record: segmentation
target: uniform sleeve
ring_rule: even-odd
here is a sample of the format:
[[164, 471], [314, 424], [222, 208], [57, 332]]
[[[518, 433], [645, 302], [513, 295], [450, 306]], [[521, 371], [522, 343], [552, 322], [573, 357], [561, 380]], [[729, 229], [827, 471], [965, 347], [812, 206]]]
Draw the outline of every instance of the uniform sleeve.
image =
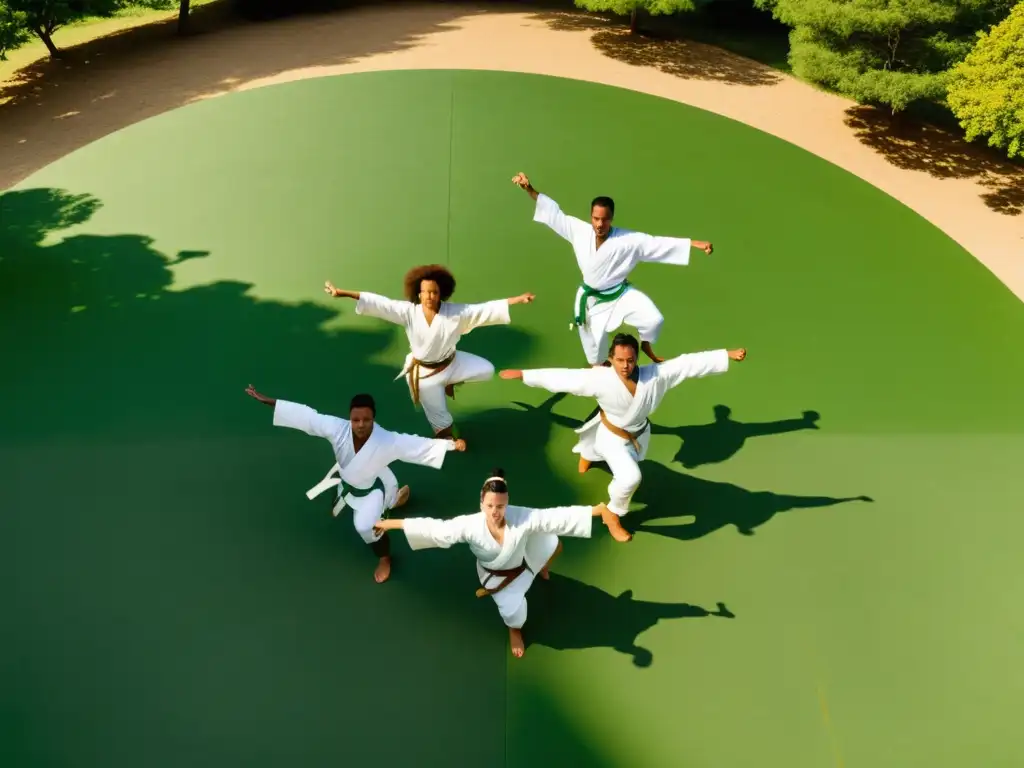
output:
[[507, 298], [483, 303], [463, 305], [460, 309], [459, 316], [460, 333], [467, 333], [476, 328], [496, 325], [509, 324], [511, 321], [509, 304]]
[[455, 441], [450, 439], [425, 438], [420, 436], [393, 432], [388, 434], [391, 441], [389, 453], [391, 462], [396, 460], [437, 469], [441, 468], [447, 453], [455, 449]]
[[366, 315], [404, 326], [410, 318], [414, 307], [413, 303], [406, 301], [398, 301], [370, 292], [362, 291], [356, 305], [356, 313], [360, 315]]
[[274, 405], [273, 425], [300, 430], [310, 435], [332, 440], [345, 428], [348, 422], [338, 417], [321, 414], [308, 406], [289, 401], [278, 399]]
[[531, 509], [525, 525], [530, 532], [557, 534], [555, 535], [583, 538], [591, 538], [593, 517], [592, 506], [568, 506], [543, 509]]
[[675, 386], [687, 379], [703, 377], [709, 375], [727, 372], [729, 367], [729, 357], [726, 349], [684, 354], [666, 361], [657, 365], [658, 378], [665, 380], [670, 388]]
[[468, 529], [468, 516], [462, 516], [447, 520], [431, 518], [407, 518], [403, 520], [403, 529], [411, 550], [417, 550], [431, 548], [450, 548], [452, 545], [465, 542]]
[[589, 228], [588, 224], [577, 218], [566, 215], [555, 201], [546, 195], [541, 193], [537, 197], [534, 216], [533, 220], [547, 226], [562, 238], [572, 242], [575, 234], [579, 233], [581, 228]]
[[646, 263], [658, 263], [684, 266], [689, 265], [692, 242], [690, 238], [679, 238], [656, 236], [639, 233], [635, 233], [629, 237], [635, 239], [638, 261]]
[[553, 393], [565, 393], [587, 397], [596, 397], [598, 393], [600, 382], [594, 375], [594, 369], [541, 369], [523, 370], [522, 375], [522, 382], [528, 386], [544, 389]]

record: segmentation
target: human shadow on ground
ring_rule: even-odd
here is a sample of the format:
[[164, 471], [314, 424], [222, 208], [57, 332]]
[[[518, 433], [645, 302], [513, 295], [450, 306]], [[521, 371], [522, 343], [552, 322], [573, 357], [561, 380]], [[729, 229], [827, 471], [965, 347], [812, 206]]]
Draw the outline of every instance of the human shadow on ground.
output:
[[820, 416], [816, 411], [805, 411], [800, 418], [796, 418], [757, 423], [736, 421], [731, 418], [732, 411], [727, 405], [717, 405], [713, 407], [714, 421], [705, 424], [668, 427], [651, 423], [652, 435], [672, 435], [682, 439], [682, 444], [674, 459], [689, 470], [703, 465], [722, 462], [732, 457], [742, 449], [748, 438], [782, 434], [806, 429], [817, 430]]
[[980, 143], [969, 143], [955, 133], [911, 118], [893, 119], [883, 111], [870, 106], [855, 106], [846, 110], [846, 123], [861, 142], [875, 150], [893, 165], [901, 169], [923, 172], [940, 179], [972, 179], [987, 190], [981, 197], [988, 207], [1001, 214], [1016, 216], [1024, 212], [1024, 165], [1012, 161]]
[[[714, 611], [686, 603], [663, 603], [635, 599], [631, 589], [614, 596], [596, 587], [557, 573], [552, 573], [549, 581], [537, 579], [529, 594], [531, 619], [524, 629], [525, 646], [538, 645], [558, 650], [593, 648], [610, 648], [631, 657], [635, 667], [650, 667], [654, 660], [653, 652], [637, 643], [639, 636], [663, 620], [711, 617], [736, 618], [724, 603], [718, 603]], [[601, 617], [594, 621], [581, 621], [581, 617]]]
[[592, 32], [591, 42], [595, 49], [607, 57], [632, 66], [653, 68], [666, 74], [685, 79], [703, 80], [732, 85], [753, 86], [769, 86], [781, 82], [782, 77], [779, 72], [763, 64], [715, 46], [685, 39], [664, 25], [651, 25], [632, 35], [621, 17], [570, 10], [544, 10], [533, 17], [543, 21], [556, 31]]
[[[646, 505], [641, 509], [630, 513], [624, 520], [626, 527], [634, 532], [643, 532], [680, 540], [694, 540], [733, 525], [740, 534], [749, 536], [780, 513], [800, 509], [818, 509], [856, 501], [872, 502], [868, 496], [844, 497], [791, 495], [765, 491], [752, 491], [730, 483], [711, 481], [671, 470], [658, 463], [648, 461], [641, 464], [643, 480], [632, 501]], [[655, 523], [658, 519], [693, 516], [693, 522], [674, 524]]]
[[455, 20], [488, 11], [484, 8], [438, 2], [421, 3], [389, 14], [388, 3], [377, 3], [338, 12], [309, 13], [264, 24], [244, 20], [233, 13], [229, 1], [194, 8], [188, 38], [176, 37], [176, 18], [130, 29], [67, 49], [61, 61], [42, 59], [21, 69], [12, 80], [0, 87], [0, 189], [9, 188], [41, 168], [83, 146], [127, 126], [202, 99], [234, 91], [239, 87], [295, 70], [334, 66], [415, 47], [431, 36], [456, 29]]
[[[632, 500], [645, 505], [643, 509], [631, 512], [624, 519], [624, 527], [633, 532], [645, 532], [682, 540], [698, 539], [732, 524], [743, 535], [753, 535], [755, 529], [770, 521], [776, 514], [795, 509], [821, 508], [854, 501], [874, 501], [868, 496], [846, 497], [808, 496], [781, 494], [768, 491], [752, 491], [733, 484], [711, 481], [690, 474], [677, 472], [649, 459], [641, 462], [642, 481]], [[585, 422], [553, 412], [553, 406], [566, 395], [558, 394], [548, 399], [542, 407], [515, 401], [516, 406], [527, 412], [546, 413], [553, 422], [575, 430]], [[694, 449], [693, 459], [714, 458], [717, 451], [734, 446], [736, 442], [709, 440]], [[690, 516], [695, 520], [682, 524], [650, 524], [654, 519]], [[605, 462], [594, 462], [588, 472], [609, 473]], [[763, 434], [778, 434], [788, 429]], [[786, 420], [776, 424], [787, 425]]]

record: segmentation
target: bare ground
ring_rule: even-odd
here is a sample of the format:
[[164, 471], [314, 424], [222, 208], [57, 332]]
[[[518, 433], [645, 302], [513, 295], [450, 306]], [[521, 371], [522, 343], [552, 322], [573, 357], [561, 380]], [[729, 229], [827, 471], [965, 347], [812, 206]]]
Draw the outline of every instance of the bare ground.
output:
[[64, 62], [42, 61], [21, 71], [17, 79], [0, 88], [0, 186], [4, 190], [68, 153], [128, 125], [197, 100], [274, 83], [357, 71], [450, 68], [506, 70], [544, 74], [606, 83], [676, 100], [736, 119], [802, 147], [846, 169], [900, 200], [954, 238], [1024, 301], [1024, 169], [938, 128], [892, 124], [884, 114], [820, 91], [768, 67], [714, 47], [687, 41], [630, 37], [618, 22], [578, 13], [502, 4], [419, 3], [382, 5], [264, 23], [247, 23], [230, 18], [218, 4], [200, 8], [193, 22], [197, 35], [177, 40], [172, 22], [138, 28], [77, 47]]

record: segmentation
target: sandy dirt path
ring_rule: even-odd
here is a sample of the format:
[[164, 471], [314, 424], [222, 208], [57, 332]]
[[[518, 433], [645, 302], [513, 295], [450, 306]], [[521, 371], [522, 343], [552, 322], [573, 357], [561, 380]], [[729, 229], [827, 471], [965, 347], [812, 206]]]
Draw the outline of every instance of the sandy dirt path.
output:
[[[1024, 171], [980, 147], [973, 147], [935, 128], [913, 128], [894, 133], [879, 113], [818, 90], [753, 61], [702, 44], [628, 39], [620, 24], [573, 12], [524, 10], [522, 6], [455, 4], [386, 5], [259, 24], [229, 21], [215, 8], [195, 23], [204, 33], [185, 40], [174, 39], [171, 25], [155, 25], [80, 47], [69, 62], [45, 62], [26, 73], [25, 81], [0, 89], [0, 111], [0, 188], [10, 187], [45, 165], [115, 130], [194, 101], [236, 91], [305, 78], [377, 70], [450, 68], [508, 70], [595, 81], [668, 98], [736, 119], [801, 147], [857, 175], [906, 204], [956, 240], [1024, 301]], [[202, 137], [182, 137], [185, 144]]]

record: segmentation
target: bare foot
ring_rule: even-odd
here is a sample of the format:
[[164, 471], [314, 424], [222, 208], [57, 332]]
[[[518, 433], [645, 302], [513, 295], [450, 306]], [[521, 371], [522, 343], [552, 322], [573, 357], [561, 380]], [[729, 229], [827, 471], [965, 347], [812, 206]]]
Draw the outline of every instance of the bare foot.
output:
[[525, 646], [521, 630], [510, 628], [509, 630], [511, 651], [513, 656], [520, 659], [525, 653]]
[[393, 508], [397, 508], [402, 506], [408, 502], [410, 495], [410, 487], [406, 485], [398, 490], [395, 504], [394, 504]]
[[390, 556], [380, 558], [380, 559], [374, 573], [374, 578], [377, 583], [382, 583], [388, 580], [391, 570], [391, 560]]
[[591, 467], [591, 462], [585, 458], [581, 457], [578, 464], [578, 470], [580, 474], [586, 473]]
[[624, 543], [632, 540], [632, 534], [625, 530], [622, 525], [619, 517], [620, 516], [609, 510], [602, 513], [602, 518], [610, 533], [616, 541]]

